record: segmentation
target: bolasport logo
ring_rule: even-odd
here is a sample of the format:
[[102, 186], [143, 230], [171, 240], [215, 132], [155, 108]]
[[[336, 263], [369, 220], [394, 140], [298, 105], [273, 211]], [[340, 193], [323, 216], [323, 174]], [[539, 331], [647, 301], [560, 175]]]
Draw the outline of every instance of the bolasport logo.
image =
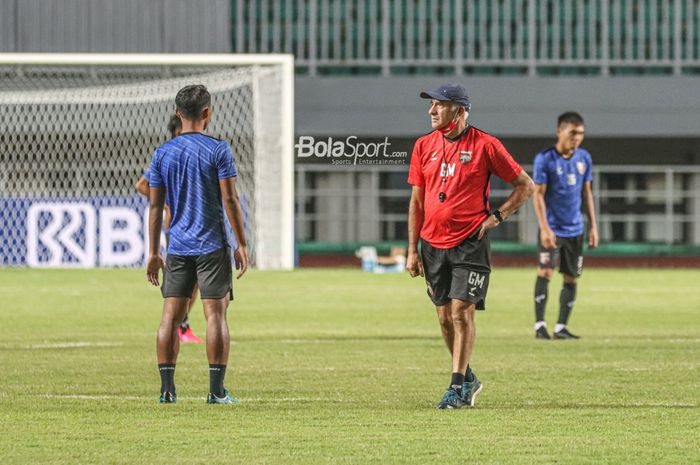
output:
[[388, 136], [378, 140], [361, 140], [356, 136], [349, 136], [343, 139], [334, 137], [318, 138], [311, 136], [300, 136], [295, 146], [297, 159], [301, 162], [318, 163], [328, 163], [334, 165], [405, 165], [408, 158], [408, 151], [392, 151]]

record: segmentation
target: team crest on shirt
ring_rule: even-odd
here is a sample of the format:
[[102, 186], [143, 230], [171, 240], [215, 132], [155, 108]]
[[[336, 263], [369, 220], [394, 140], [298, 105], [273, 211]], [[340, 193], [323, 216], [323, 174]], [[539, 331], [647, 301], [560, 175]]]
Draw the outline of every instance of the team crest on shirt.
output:
[[471, 161], [472, 157], [472, 151], [460, 151], [460, 163], [465, 164]]
[[583, 162], [577, 162], [576, 165], [579, 174], [584, 175], [586, 170], [586, 164]]

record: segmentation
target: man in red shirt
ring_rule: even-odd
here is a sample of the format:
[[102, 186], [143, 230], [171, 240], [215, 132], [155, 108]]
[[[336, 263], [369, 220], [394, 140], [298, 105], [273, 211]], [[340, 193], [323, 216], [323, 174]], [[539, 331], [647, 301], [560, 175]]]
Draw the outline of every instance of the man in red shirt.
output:
[[[470, 102], [465, 89], [460, 84], [442, 85], [437, 90], [421, 93], [419, 97], [431, 100], [429, 111], [433, 131], [417, 140], [411, 158], [408, 181], [413, 187], [409, 206], [407, 270], [412, 277], [425, 276], [429, 295], [436, 308], [444, 340], [452, 355], [452, 379], [449, 387], [438, 405], [439, 410], [473, 406], [482, 385], [468, 366], [475, 340], [475, 309], [484, 309], [490, 271], [490, 248], [487, 231], [499, 225], [520, 208], [534, 191], [534, 184], [526, 172], [519, 166], [497, 138], [467, 124]], [[507, 200], [497, 209], [491, 210], [488, 199], [492, 172], [515, 187]]]

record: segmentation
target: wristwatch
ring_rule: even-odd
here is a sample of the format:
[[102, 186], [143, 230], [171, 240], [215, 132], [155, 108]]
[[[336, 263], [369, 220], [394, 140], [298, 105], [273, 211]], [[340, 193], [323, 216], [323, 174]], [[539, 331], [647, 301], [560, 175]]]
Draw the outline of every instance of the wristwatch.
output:
[[491, 214], [495, 217], [499, 224], [503, 222], [504, 220], [504, 219], [501, 214], [501, 213], [498, 209], [494, 209]]

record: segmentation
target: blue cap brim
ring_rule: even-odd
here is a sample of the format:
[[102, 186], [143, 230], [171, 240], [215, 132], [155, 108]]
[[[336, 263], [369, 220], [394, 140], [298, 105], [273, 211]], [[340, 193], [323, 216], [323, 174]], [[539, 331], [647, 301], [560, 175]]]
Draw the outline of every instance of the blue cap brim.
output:
[[423, 91], [419, 94], [421, 98], [428, 99], [432, 99], [442, 101], [451, 101], [451, 99], [442, 94], [439, 93], [434, 91]]

